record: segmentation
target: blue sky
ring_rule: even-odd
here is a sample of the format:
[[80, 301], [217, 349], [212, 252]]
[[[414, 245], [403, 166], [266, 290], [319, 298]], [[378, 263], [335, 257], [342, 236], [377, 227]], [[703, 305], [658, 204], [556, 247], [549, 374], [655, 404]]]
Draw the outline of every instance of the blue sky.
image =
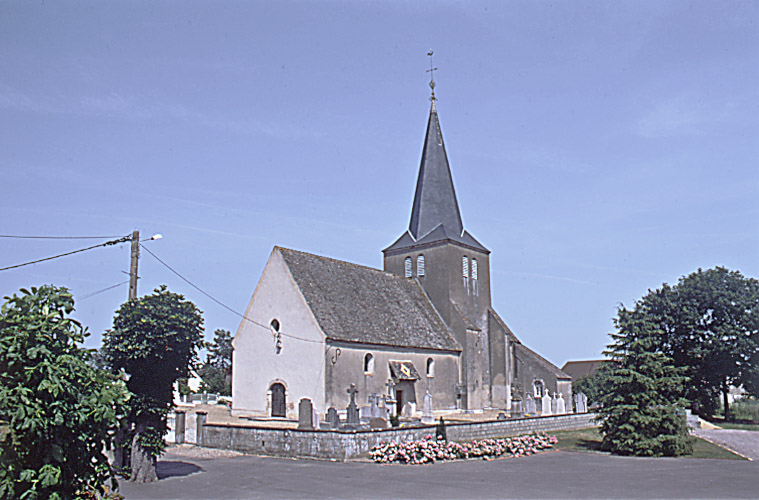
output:
[[[0, 0], [0, 233], [10, 235], [125, 235], [138, 228], [144, 237], [161, 232], [165, 239], [145, 244], [172, 267], [231, 308], [243, 312], [274, 244], [381, 268], [381, 252], [407, 228], [429, 107], [427, 50], [434, 48], [439, 114], [465, 227], [491, 251], [493, 305], [522, 341], [560, 366], [567, 360], [600, 357], [619, 303], [630, 305], [648, 290], [696, 270], [720, 265], [759, 277], [759, 3], [747, 1], [521, 2], [243, 2], [229, 1], [21, 2]], [[7, 296], [22, 287], [51, 283], [70, 287], [78, 299], [76, 315], [94, 333], [87, 344], [95, 347], [127, 293], [126, 285], [92, 296], [86, 295], [127, 280], [129, 249], [126, 243], [0, 273], [0, 292]], [[216, 327], [236, 331], [240, 319], [187, 285], [146, 253], [142, 253], [139, 290], [144, 295], [163, 282], [202, 308], [209, 337]], [[100, 241], [0, 239], [0, 268], [96, 244]]]

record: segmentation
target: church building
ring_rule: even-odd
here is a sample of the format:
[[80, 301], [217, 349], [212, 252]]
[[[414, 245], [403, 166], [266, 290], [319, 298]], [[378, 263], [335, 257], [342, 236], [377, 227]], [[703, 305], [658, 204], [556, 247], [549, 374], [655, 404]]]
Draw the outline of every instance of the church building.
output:
[[431, 393], [434, 410], [478, 410], [488, 408], [511, 409], [512, 397], [542, 397], [547, 390], [571, 402], [571, 377], [521, 343], [491, 306], [489, 250], [464, 229], [441, 130], [433, 94], [409, 227], [395, 242], [385, 249], [383, 270], [275, 246], [256, 287], [234, 340], [233, 369], [233, 411], [237, 414], [277, 417], [296, 417], [298, 400], [309, 397], [320, 414], [332, 406], [342, 411], [349, 404], [349, 386], [355, 385], [360, 406], [374, 397], [384, 397], [399, 413], [420, 410], [425, 393]]

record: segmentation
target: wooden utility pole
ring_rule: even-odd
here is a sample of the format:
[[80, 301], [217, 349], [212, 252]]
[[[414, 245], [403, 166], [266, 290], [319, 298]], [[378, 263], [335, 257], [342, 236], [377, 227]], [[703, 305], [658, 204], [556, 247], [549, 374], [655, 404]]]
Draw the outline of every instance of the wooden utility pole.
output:
[[128, 299], [136, 299], [137, 297], [138, 264], [139, 254], [139, 231], [136, 230], [132, 232], [131, 247], [130, 278], [129, 285], [129, 292]]

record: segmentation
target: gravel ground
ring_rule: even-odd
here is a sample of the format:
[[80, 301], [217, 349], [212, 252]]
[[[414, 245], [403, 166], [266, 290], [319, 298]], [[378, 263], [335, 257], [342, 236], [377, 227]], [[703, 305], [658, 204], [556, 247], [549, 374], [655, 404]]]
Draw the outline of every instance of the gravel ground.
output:
[[720, 445], [743, 456], [752, 460], [759, 460], [759, 431], [738, 430], [726, 429], [696, 429], [691, 433], [697, 436]]

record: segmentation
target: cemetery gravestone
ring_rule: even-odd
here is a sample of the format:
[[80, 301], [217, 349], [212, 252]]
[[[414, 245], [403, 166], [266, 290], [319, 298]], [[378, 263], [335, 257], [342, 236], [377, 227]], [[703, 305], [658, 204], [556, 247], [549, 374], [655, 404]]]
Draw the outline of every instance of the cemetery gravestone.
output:
[[558, 399], [556, 395], [556, 393], [554, 393], [553, 397], [551, 400], [551, 413], [553, 414], [557, 414], [558, 412]]
[[433, 412], [432, 398], [431, 394], [427, 391], [424, 396], [423, 404], [422, 419], [422, 423], [427, 424], [431, 424], [435, 422]]
[[298, 427], [299, 429], [312, 430], [314, 429], [313, 420], [313, 406], [311, 400], [307, 398], [302, 398], [299, 403], [299, 420]]
[[350, 400], [349, 404], [347, 408], [347, 424], [358, 424], [360, 419], [359, 416], [359, 411], [356, 405], [355, 397], [358, 392], [356, 388], [355, 384], [351, 384], [349, 389], [346, 390], [350, 395]]
[[340, 419], [338, 413], [334, 407], [329, 407], [327, 414], [327, 420], [329, 423], [331, 429], [338, 429], [340, 425]]
[[566, 403], [561, 392], [559, 395], [557, 403], [557, 413], [560, 414], [565, 414], [566, 412]]
[[553, 414], [551, 412], [551, 398], [547, 389], [545, 393], [541, 399], [542, 399], [542, 412], [541, 412], [543, 416], [549, 415]]
[[526, 414], [531, 415], [536, 415], [537, 411], [535, 401], [529, 393], [526, 397], [526, 406], [525, 410]]

